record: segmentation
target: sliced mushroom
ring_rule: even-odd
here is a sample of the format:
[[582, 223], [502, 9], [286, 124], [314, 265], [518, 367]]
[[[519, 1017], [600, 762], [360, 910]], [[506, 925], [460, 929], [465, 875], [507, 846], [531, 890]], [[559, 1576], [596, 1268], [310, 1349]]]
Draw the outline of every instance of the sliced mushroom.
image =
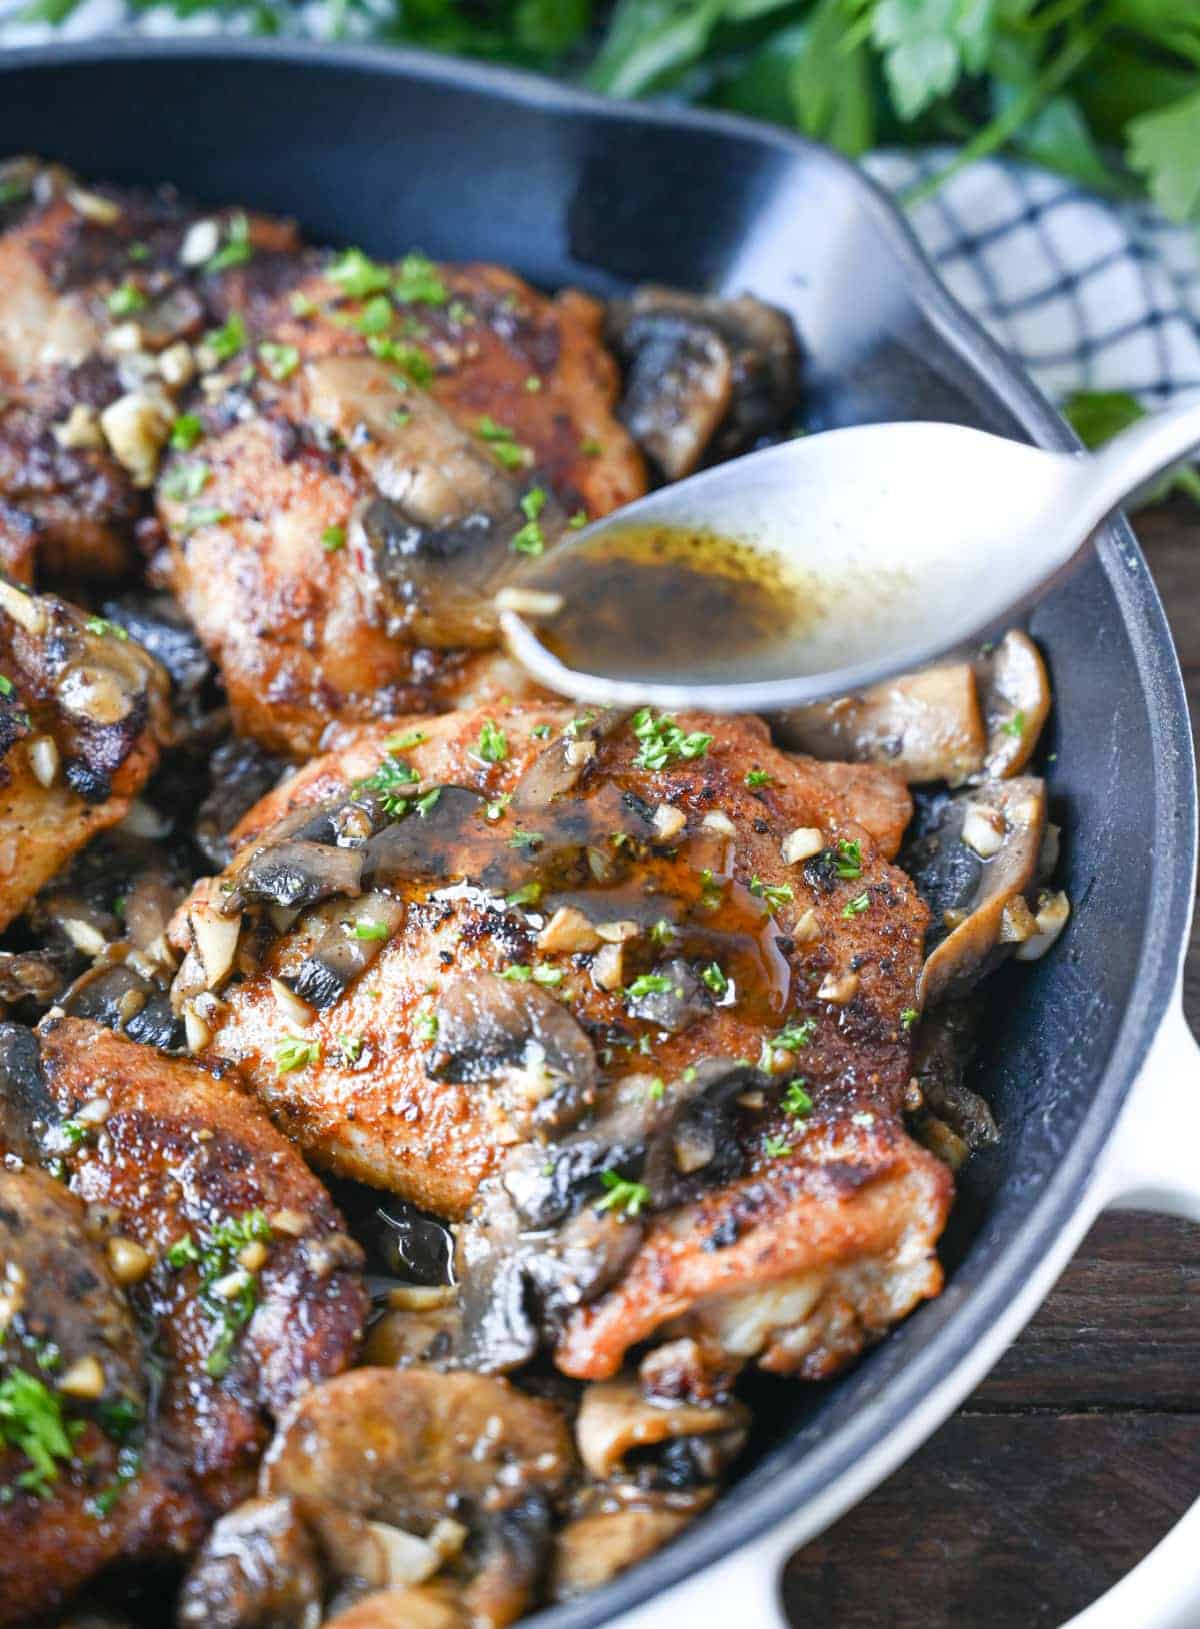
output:
[[373, 570], [391, 630], [436, 647], [493, 644], [496, 631], [495, 596], [520, 562], [511, 542], [525, 526], [537, 525], [543, 546], [560, 535], [566, 520], [557, 502], [541, 488], [533, 519], [522, 505], [522, 487], [491, 458], [484, 442], [466, 432], [427, 392], [397, 389], [395, 367], [369, 357], [326, 357], [307, 368], [310, 414], [337, 432], [373, 482], [377, 495], [366, 501], [351, 526], [357, 553]]
[[541, 987], [529, 982], [508, 981], [489, 971], [451, 978], [443, 989], [436, 1010], [436, 1042], [426, 1067], [431, 1078], [473, 1084], [501, 1080], [514, 1104], [525, 1107], [536, 1123], [561, 1127], [572, 1124], [594, 1099], [597, 1071], [593, 1044], [567, 1008]]
[[573, 722], [570, 733], [563, 733], [542, 750], [522, 776], [514, 791], [513, 804], [515, 810], [528, 811], [544, 808], [576, 787], [595, 755], [597, 745], [616, 731], [628, 716], [627, 710], [604, 709], [584, 712]]
[[557, 1601], [570, 1600], [597, 1588], [633, 1565], [659, 1550], [687, 1527], [704, 1504], [694, 1494], [678, 1506], [669, 1502], [671, 1496], [642, 1495], [635, 1502], [617, 1504], [584, 1513], [565, 1524], [558, 1534], [551, 1578], [551, 1597]]
[[[935, 1115], [962, 1142], [967, 1152], [973, 1152], [999, 1139], [996, 1123], [987, 1102], [965, 1084], [977, 1042], [980, 1018], [979, 997], [969, 997], [965, 1000], [947, 1001], [922, 1021], [917, 1033], [912, 1068], [920, 1089], [923, 1109]], [[924, 1113], [918, 1113], [919, 1124]]]
[[693, 1023], [710, 1015], [714, 1006], [711, 997], [689, 962], [681, 957], [674, 957], [655, 967], [652, 976], [669, 981], [665, 989], [651, 988], [642, 993], [632, 994], [627, 1003], [629, 1012], [634, 1016], [672, 1035], [679, 1034]]
[[175, 1616], [179, 1629], [318, 1629], [323, 1621], [327, 1582], [318, 1545], [296, 1502], [288, 1498], [252, 1499], [222, 1518], [212, 1530], [183, 1583]]
[[472, 856], [492, 853], [494, 845], [485, 823], [487, 800], [467, 787], [449, 785], [441, 787], [435, 800], [425, 811], [414, 810], [387, 824], [367, 842], [364, 858], [363, 884], [367, 887], [391, 887], [414, 879], [472, 874]]
[[319, 1012], [339, 1001], [353, 983], [371, 966], [404, 919], [404, 904], [388, 895], [376, 891], [353, 901], [326, 902], [306, 918], [306, 924], [316, 935], [316, 942], [295, 974], [284, 980], [301, 1000]]
[[1032, 757], [1051, 706], [1051, 692], [1045, 664], [1036, 644], [1021, 630], [1010, 630], [992, 652], [975, 663], [987, 736], [985, 773], [991, 779], [1007, 779], [1020, 773]]
[[125, 961], [100, 965], [82, 974], [62, 999], [61, 1005], [68, 1015], [92, 1020], [127, 1036], [132, 1040], [167, 1052], [182, 1053], [186, 1047], [184, 1023], [173, 1009], [168, 992]]
[[4, 1150], [33, 1165], [39, 1164], [42, 1156], [42, 1133], [45, 1128], [56, 1128], [61, 1122], [62, 1116], [46, 1082], [38, 1037], [22, 1025], [0, 1023], [0, 1140]]
[[988, 740], [980, 708], [976, 677], [969, 663], [958, 663], [898, 677], [856, 694], [786, 712], [772, 721], [777, 735], [785, 746], [825, 760], [880, 763], [898, 769], [910, 783], [946, 780], [952, 785], [960, 784], [983, 767]]
[[687, 1485], [688, 1470], [694, 1470], [691, 1480], [712, 1480], [744, 1445], [749, 1416], [744, 1404], [731, 1400], [713, 1406], [647, 1400], [633, 1379], [619, 1379], [589, 1385], [585, 1390], [576, 1423], [576, 1441], [586, 1470], [602, 1481], [617, 1475], [640, 1478], [648, 1485]]
[[436, 1583], [416, 1588], [372, 1593], [328, 1621], [328, 1629], [473, 1629], [472, 1621], [464, 1604], [454, 1589]]
[[[1045, 783], [1030, 776], [1010, 780], [986, 782], [972, 791], [935, 801], [922, 815], [903, 862], [933, 910], [935, 926], [948, 931], [927, 955], [918, 989], [919, 1004], [923, 1009], [965, 992], [1038, 929], [1026, 897], [1036, 881], [1046, 825]], [[991, 834], [985, 843], [979, 834]]]
[[794, 330], [786, 313], [746, 295], [732, 300], [646, 285], [629, 298], [610, 303], [606, 336], [625, 366], [626, 382], [620, 413], [631, 432], [667, 480], [690, 474], [702, 460], [713, 461], [746, 449], [762, 437], [786, 432], [799, 398], [799, 354]]
[[66, 984], [66, 977], [58, 957], [48, 949], [20, 952], [0, 952], [0, 1001], [9, 1006], [22, 1007], [26, 1002], [43, 1009], [60, 995]]
[[573, 1471], [574, 1457], [565, 1424], [554, 1405], [526, 1396], [500, 1379], [465, 1373], [370, 1368], [353, 1371], [312, 1390], [296, 1404], [279, 1429], [260, 1471], [260, 1492], [333, 1504], [353, 1515], [427, 1537], [443, 1517], [466, 1518], [473, 1536], [462, 1562], [465, 1602], [481, 1629], [495, 1629], [514, 1620], [528, 1605], [548, 1550], [551, 1504]]

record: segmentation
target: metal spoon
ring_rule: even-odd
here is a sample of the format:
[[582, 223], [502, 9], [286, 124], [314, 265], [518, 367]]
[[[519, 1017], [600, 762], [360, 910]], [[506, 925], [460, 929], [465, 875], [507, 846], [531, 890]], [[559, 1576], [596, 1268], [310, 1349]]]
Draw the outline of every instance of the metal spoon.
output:
[[755, 550], [771, 552], [813, 612], [781, 648], [762, 653], [730, 649], [718, 625], [710, 630], [717, 661], [698, 683], [664, 669], [661, 650], [646, 674], [589, 672], [586, 647], [568, 668], [552, 653], [520, 610], [502, 609], [499, 623], [511, 653], [540, 684], [588, 703], [766, 713], [838, 695], [915, 668], [964, 644], [1035, 598], [1083, 549], [1094, 529], [1110, 512], [1200, 444], [1200, 403], [1145, 417], [1093, 455], [1054, 453], [961, 426], [922, 422], [879, 424], [823, 433], [753, 453], [668, 486], [565, 539], [544, 559], [547, 570], [568, 551], [635, 526], [699, 529], [737, 539]]

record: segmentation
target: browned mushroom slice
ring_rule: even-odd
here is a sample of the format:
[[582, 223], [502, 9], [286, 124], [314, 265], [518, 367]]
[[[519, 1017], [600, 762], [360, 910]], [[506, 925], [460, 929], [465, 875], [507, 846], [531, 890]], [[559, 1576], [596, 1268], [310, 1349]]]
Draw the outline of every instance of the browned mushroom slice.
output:
[[712, 1499], [708, 1490], [695, 1490], [684, 1495], [654, 1494], [622, 1489], [596, 1491], [607, 1496], [594, 1501], [596, 1508], [586, 1510], [565, 1524], [558, 1535], [551, 1579], [551, 1593], [554, 1600], [569, 1600], [593, 1590], [653, 1553], [678, 1535]]
[[702, 460], [727, 457], [752, 445], [759, 437], [784, 431], [798, 400], [799, 352], [791, 322], [784, 313], [747, 295], [736, 299], [702, 296], [649, 285], [610, 306], [606, 335], [626, 367], [626, 385], [620, 413], [632, 434], [666, 479], [677, 479], [695, 469]]
[[328, 1621], [328, 1629], [458, 1629], [467, 1629], [472, 1620], [456, 1591], [447, 1586], [432, 1584], [421, 1587], [372, 1593]]
[[316, 1629], [323, 1621], [326, 1584], [323, 1561], [313, 1535], [292, 1499], [249, 1500], [219, 1521], [208, 1536], [181, 1589], [175, 1620], [180, 1629]]
[[857, 694], [789, 711], [774, 720], [775, 733], [785, 746], [825, 760], [882, 763], [899, 770], [910, 783], [942, 780], [958, 785], [983, 767], [987, 742], [974, 673], [967, 663], [957, 663], [891, 679]]
[[913, 1072], [922, 1098], [913, 1122], [916, 1137], [956, 1171], [973, 1152], [998, 1140], [999, 1133], [988, 1103], [966, 1084], [976, 1043], [981, 1013], [978, 994], [962, 1000], [951, 1000], [938, 1007], [922, 1021], [917, 1031], [913, 1057]]
[[496, 636], [494, 595], [519, 564], [522, 533], [529, 553], [539, 552], [562, 531], [566, 519], [555, 499], [539, 486], [524, 491], [428, 393], [397, 389], [394, 369], [370, 357], [327, 357], [311, 365], [306, 376], [311, 414], [341, 436], [376, 488], [355, 517], [351, 541], [357, 566], [375, 575], [390, 630], [438, 647], [492, 645]]
[[317, 1388], [299, 1401], [282, 1424], [261, 1468], [260, 1492], [330, 1504], [373, 1523], [381, 1523], [433, 1544], [438, 1522], [464, 1517], [472, 1527], [471, 1555], [460, 1563], [464, 1597], [480, 1629], [509, 1624], [527, 1608], [549, 1544], [551, 1501], [559, 1495], [575, 1464], [570, 1439], [560, 1414], [551, 1404], [522, 1394], [502, 1380], [460, 1372], [363, 1368]]
[[942, 800], [926, 829], [918, 832], [907, 853], [912, 875], [948, 932], [927, 955], [918, 987], [919, 1004], [924, 1008], [965, 993], [1004, 958], [1039, 930], [1026, 897], [1036, 882], [1046, 823], [1045, 783], [1031, 776], [1004, 781], [988, 781], [972, 791]]
[[993, 779], [1004, 779], [1020, 774], [1032, 756], [1051, 706], [1051, 691], [1043, 658], [1032, 640], [1021, 630], [1010, 630], [991, 653], [980, 658], [975, 665], [987, 734], [986, 775]]
[[745, 1406], [731, 1399], [721, 1403], [696, 1404], [648, 1399], [633, 1379], [620, 1379], [592, 1384], [586, 1388], [575, 1426], [578, 1449], [586, 1469], [600, 1481], [619, 1475], [651, 1484], [665, 1471], [672, 1486], [714, 1480], [743, 1447], [749, 1417]]

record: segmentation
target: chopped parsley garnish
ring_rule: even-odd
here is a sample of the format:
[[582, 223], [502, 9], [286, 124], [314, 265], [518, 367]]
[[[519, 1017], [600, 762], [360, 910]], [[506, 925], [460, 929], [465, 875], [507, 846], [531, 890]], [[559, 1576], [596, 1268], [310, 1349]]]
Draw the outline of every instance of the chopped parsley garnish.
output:
[[108, 1517], [116, 1506], [125, 1490], [139, 1476], [141, 1468], [141, 1455], [135, 1448], [122, 1448], [118, 1455], [115, 1477], [107, 1486], [87, 1501], [86, 1509], [90, 1515], [102, 1520]]
[[783, 904], [794, 900], [794, 891], [790, 885], [772, 885], [764, 883], [758, 876], [754, 874], [749, 885], [750, 894], [763, 899], [773, 910]]
[[266, 341], [258, 346], [258, 353], [272, 378], [278, 381], [286, 380], [298, 368], [300, 361], [300, 353], [295, 346]]
[[173, 501], [185, 502], [198, 497], [211, 476], [211, 466], [201, 461], [180, 461], [167, 473], [161, 484], [161, 491]]
[[360, 249], [352, 247], [342, 252], [328, 270], [327, 275], [341, 290], [349, 298], [359, 299], [385, 291], [391, 285], [392, 275], [388, 267], [370, 260]]
[[477, 423], [476, 433], [488, 446], [493, 456], [504, 468], [515, 469], [526, 463], [526, 449], [518, 442], [512, 429], [495, 421], [490, 415], [484, 415]]
[[453, 323], [461, 325], [471, 324], [476, 320], [474, 313], [468, 305], [461, 300], [452, 300], [448, 308], [447, 315]]
[[321, 1044], [319, 1040], [314, 1040], [286, 1034], [275, 1048], [275, 1061], [278, 1074], [283, 1074], [297, 1071], [320, 1061], [321, 1055]]
[[542, 388], [542, 381], [540, 377], [536, 375], [528, 375], [524, 382], [524, 388], [527, 392], [532, 394], [540, 392]]
[[110, 620], [99, 616], [89, 616], [85, 622], [85, 627], [90, 633], [100, 636], [113, 637], [120, 641], [128, 641], [130, 636], [125, 628]]
[[247, 262], [252, 258], [253, 250], [250, 240], [249, 223], [245, 215], [239, 212], [229, 219], [226, 229], [226, 241], [206, 263], [205, 270], [211, 272], [219, 272]]
[[666, 1090], [665, 1083], [661, 1077], [657, 1077], [652, 1080], [647, 1090], [648, 1097], [653, 1101], [659, 1101], [663, 1099]]
[[505, 896], [506, 904], [510, 906], [523, 906], [537, 903], [541, 899], [543, 887], [540, 882], [532, 881], [514, 890]]
[[428, 357], [419, 347], [409, 343], [395, 340], [385, 335], [375, 334], [368, 338], [368, 347], [375, 356], [397, 366], [406, 380], [422, 388], [427, 386], [434, 377], [433, 367]]
[[854, 880], [862, 875], [861, 844], [859, 840], [848, 841], [843, 839], [838, 841], [834, 854], [834, 869], [838, 877], [844, 880]]
[[171, 1268], [179, 1270], [189, 1264], [198, 1262], [201, 1258], [199, 1250], [192, 1236], [188, 1234], [173, 1242], [166, 1250], [165, 1259]]
[[336, 552], [344, 547], [346, 540], [345, 528], [341, 525], [331, 524], [323, 529], [320, 539], [323, 550], [328, 553]]
[[438, 802], [442, 790], [440, 786], [431, 789], [416, 799], [415, 806], [416, 812], [422, 817], [428, 814]]
[[1019, 710], [1001, 726], [1003, 733], [1015, 739], [1020, 739], [1026, 727], [1026, 716], [1024, 711]]
[[811, 1112], [813, 1106], [811, 1097], [805, 1089], [804, 1081], [792, 1081], [782, 1097], [782, 1107], [787, 1114], [794, 1118], [803, 1118]]
[[145, 308], [148, 302], [146, 296], [137, 286], [130, 282], [125, 282], [110, 293], [106, 301], [109, 312], [114, 316], [123, 317]]
[[817, 1024], [815, 1019], [809, 1017], [798, 1024], [789, 1024], [770, 1040], [771, 1049], [794, 1052], [809, 1045], [815, 1035]]
[[900, 1016], [900, 1021], [902, 1029], [906, 1031], [910, 1031], [920, 1017], [919, 1009], [910, 1007], [903, 1010]]
[[567, 524], [570, 529], [576, 530], [580, 530], [587, 526], [589, 522], [589, 517], [586, 510], [581, 509], [574, 512], [569, 518]]
[[387, 939], [389, 930], [385, 922], [363, 919], [354, 923], [354, 938], [363, 941], [381, 941]]
[[793, 1152], [792, 1145], [783, 1138], [768, 1135], [763, 1140], [763, 1153], [770, 1158], [779, 1158], [788, 1156]]
[[289, 296], [289, 305], [293, 314], [299, 317], [306, 317], [315, 314], [317, 307], [314, 301], [302, 291], [296, 290]]
[[431, 1041], [437, 1038], [439, 1026], [438, 1016], [432, 1011], [427, 1009], [421, 1011], [414, 1015], [413, 1025], [414, 1033], [422, 1040]]
[[508, 756], [507, 738], [503, 729], [490, 719], [485, 719], [482, 724], [476, 748], [476, 755], [485, 762], [494, 764], [506, 761]]
[[746, 772], [744, 779], [745, 786], [750, 789], [755, 789], [773, 784], [773, 776], [767, 771], [756, 769]]
[[498, 977], [511, 982], [528, 982], [532, 977], [532, 968], [530, 964], [513, 963], [500, 973]]
[[364, 1047], [364, 1043], [360, 1037], [347, 1033], [337, 1035], [338, 1049], [344, 1061], [350, 1064], [355, 1064], [360, 1060]]
[[638, 1000], [653, 994], [665, 993], [673, 989], [673, 981], [671, 977], [659, 974], [641, 974], [624, 991], [627, 1000]]
[[269, 1243], [273, 1237], [270, 1225], [262, 1210], [253, 1210], [238, 1218], [227, 1218], [213, 1229], [210, 1241], [201, 1258], [201, 1298], [206, 1310], [219, 1321], [218, 1337], [204, 1362], [205, 1371], [211, 1378], [220, 1378], [227, 1372], [237, 1337], [249, 1322], [258, 1304], [258, 1275], [238, 1264], [238, 1254], [253, 1242]]
[[521, 510], [529, 520], [537, 520], [544, 508], [547, 500], [547, 495], [545, 489], [536, 485], [523, 495], [520, 501]]
[[219, 507], [202, 505], [192, 505], [186, 513], [184, 525], [188, 533], [204, 526], [223, 523], [231, 518], [229, 512]]
[[644, 1184], [621, 1177], [617, 1172], [610, 1169], [601, 1173], [600, 1180], [606, 1192], [595, 1207], [598, 1212], [610, 1210], [629, 1219], [636, 1218], [650, 1201], [650, 1191]]
[[631, 722], [631, 729], [641, 744], [635, 763], [637, 767], [653, 770], [660, 770], [676, 759], [690, 760], [706, 756], [714, 736], [701, 732], [685, 733], [670, 716], [664, 714], [656, 718], [650, 708], [642, 708], [635, 713]]
[[358, 316], [354, 321], [354, 326], [362, 333], [368, 335], [385, 335], [392, 325], [395, 315], [391, 304], [387, 297], [381, 294], [367, 300]]
[[520, 828], [515, 828], [508, 840], [507, 846], [518, 849], [534, 849], [544, 841], [544, 833]]
[[725, 996], [729, 988], [729, 980], [719, 965], [714, 961], [700, 971], [701, 980], [709, 990], [719, 997]]
[[426, 730], [415, 729], [388, 738], [384, 743], [388, 751], [394, 753], [403, 752], [420, 745], [429, 740], [429, 734]]
[[40, 1497], [46, 1495], [59, 1474], [59, 1467], [73, 1458], [73, 1437], [83, 1430], [82, 1422], [75, 1427], [64, 1419], [61, 1398], [39, 1379], [20, 1370], [14, 1370], [0, 1382], [0, 1442], [23, 1453], [30, 1466], [15, 1478], [18, 1486]]
[[650, 937], [652, 942], [657, 945], [665, 945], [671, 942], [676, 936], [677, 931], [675, 926], [668, 918], [660, 918], [652, 926], [650, 930]]
[[174, 420], [170, 434], [170, 443], [173, 448], [182, 451], [191, 451], [203, 436], [203, 426], [198, 416], [193, 413], [183, 413]]
[[580, 451], [584, 456], [593, 457], [600, 456], [603, 452], [603, 447], [601, 443], [594, 438], [588, 438], [581, 442], [580, 447]]
[[389, 753], [381, 761], [378, 767], [372, 775], [354, 783], [352, 789], [355, 796], [371, 793], [379, 794], [384, 812], [398, 819], [407, 812], [408, 804], [403, 794], [405, 789], [419, 781], [419, 776], [411, 765]]
[[498, 821], [503, 815], [512, 799], [512, 793], [501, 793], [486, 805], [486, 818], [492, 822]]
[[59, 1134], [71, 1150], [77, 1148], [86, 1140], [88, 1133], [87, 1127], [80, 1121], [75, 1119], [69, 1119], [62, 1122], [59, 1128]]
[[414, 252], [405, 256], [401, 262], [392, 289], [393, 297], [402, 304], [415, 304], [444, 305], [448, 298], [448, 291], [434, 263], [421, 253]]
[[532, 738], [543, 740], [548, 739], [552, 732], [552, 727], [548, 724], [544, 723], [534, 726], [531, 731]]
[[862, 914], [868, 910], [870, 905], [870, 896], [867, 890], [855, 896], [847, 902], [840, 913], [843, 918], [850, 918]]
[[12, 697], [15, 692], [15, 687], [11, 679], [4, 675], [0, 675], [0, 697], [7, 699]]
[[204, 345], [211, 350], [217, 360], [222, 362], [230, 360], [246, 347], [248, 336], [244, 320], [239, 312], [234, 312], [221, 328], [209, 331], [204, 337]]
[[712, 911], [718, 908], [721, 902], [723, 893], [723, 884], [717, 882], [711, 868], [705, 867], [700, 871], [701, 885], [701, 892], [697, 902], [699, 907], [707, 911]]
[[564, 970], [545, 964], [540, 964], [533, 967], [532, 976], [534, 982], [545, 987], [554, 987], [562, 983], [565, 976]]
[[513, 552], [536, 557], [541, 555], [545, 548], [545, 538], [539, 523], [535, 521], [529, 521], [514, 534], [510, 545]]

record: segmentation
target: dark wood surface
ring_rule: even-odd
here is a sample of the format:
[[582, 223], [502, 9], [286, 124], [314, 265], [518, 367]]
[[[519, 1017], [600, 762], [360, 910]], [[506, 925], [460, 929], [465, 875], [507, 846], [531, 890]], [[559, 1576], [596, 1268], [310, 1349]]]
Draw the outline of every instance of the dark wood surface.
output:
[[[1080, 1610], [1138, 1561], [1200, 1492], [1200, 1227], [1145, 1214], [1102, 1217], [1028, 1329], [955, 1417], [888, 1483], [789, 1563], [785, 1590], [794, 1629], [1052, 1629]], [[1164, 598], [1188, 682], [1194, 721], [1200, 717], [1200, 512], [1176, 502], [1145, 513], [1135, 523]], [[1194, 931], [1185, 984], [1185, 1002], [1193, 1029], [1200, 1033], [1200, 939]]]

